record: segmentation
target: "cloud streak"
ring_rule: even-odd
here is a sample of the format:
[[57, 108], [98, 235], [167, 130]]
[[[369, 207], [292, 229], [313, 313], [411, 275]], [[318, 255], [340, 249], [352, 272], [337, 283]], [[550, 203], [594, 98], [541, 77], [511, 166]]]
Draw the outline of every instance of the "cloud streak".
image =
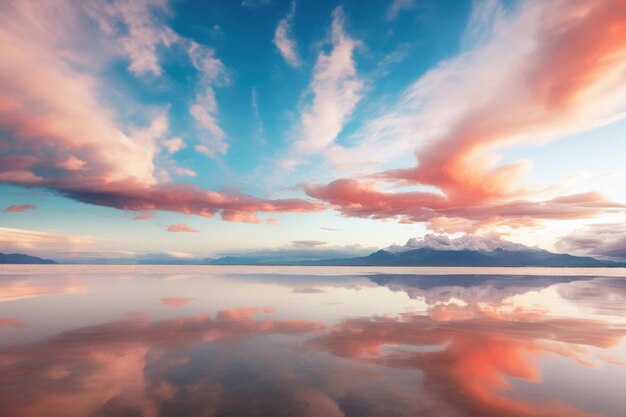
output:
[[556, 243], [556, 247], [561, 250], [571, 253], [582, 254], [622, 260], [626, 260], [626, 226], [622, 223], [610, 223], [592, 225], [572, 232], [563, 237]]
[[161, 301], [164, 305], [177, 308], [188, 304], [195, 299], [191, 298], [163, 298]]
[[274, 35], [273, 42], [281, 55], [290, 66], [296, 68], [300, 67], [302, 63], [297, 50], [297, 45], [292, 36], [292, 24], [296, 9], [296, 5], [295, 1], [292, 1], [290, 10], [286, 17], [280, 20], [276, 28]]
[[169, 226], [165, 229], [169, 232], [198, 232], [197, 230], [190, 226], [185, 224], [180, 223], [178, 224], [173, 224]]
[[499, 224], [517, 226], [525, 225], [527, 221], [539, 220], [578, 219], [585, 218], [605, 213], [623, 211], [626, 205], [610, 202], [597, 193], [587, 193], [565, 196], [539, 202], [521, 199], [513, 199], [490, 204], [460, 204], [439, 194], [428, 192], [383, 192], [372, 186], [350, 179], [340, 179], [325, 185], [305, 185], [304, 189], [309, 196], [328, 202], [336, 209], [346, 216], [379, 219], [395, 219], [404, 223], [427, 222], [434, 231], [445, 232], [471, 231], [483, 227]]
[[13, 205], [9, 206], [3, 210], [3, 212], [12, 213], [23, 212], [32, 210], [36, 209], [36, 206], [29, 204], [25, 205]]
[[71, 235], [67, 235], [59, 233], [37, 231], [24, 229], [0, 227], [0, 251], [5, 252], [11, 252], [32, 251], [36, 253], [65, 254], [79, 251], [90, 245], [95, 241], [91, 236]]
[[359, 42], [353, 39], [344, 30], [344, 12], [340, 7], [332, 12], [331, 38], [332, 50], [328, 54], [322, 51], [318, 55], [309, 89], [313, 97], [312, 102], [304, 111], [301, 117], [300, 136], [295, 145], [297, 150], [308, 154], [322, 151], [331, 145], [341, 131], [347, 119], [353, 111], [361, 98], [363, 86], [363, 82], [358, 76], [353, 56]]

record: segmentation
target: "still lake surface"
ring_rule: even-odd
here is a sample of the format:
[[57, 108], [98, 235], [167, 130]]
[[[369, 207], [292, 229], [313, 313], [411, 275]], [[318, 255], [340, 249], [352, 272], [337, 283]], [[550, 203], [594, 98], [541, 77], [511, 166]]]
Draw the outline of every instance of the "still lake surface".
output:
[[625, 417], [626, 413], [626, 269], [498, 268], [408, 268], [153, 266], [15, 266], [0, 266], [0, 417], [57, 417], [108, 416], [124, 417], [295, 416], [299, 417], [370, 416], [538, 416], [570, 417], [585, 416]]

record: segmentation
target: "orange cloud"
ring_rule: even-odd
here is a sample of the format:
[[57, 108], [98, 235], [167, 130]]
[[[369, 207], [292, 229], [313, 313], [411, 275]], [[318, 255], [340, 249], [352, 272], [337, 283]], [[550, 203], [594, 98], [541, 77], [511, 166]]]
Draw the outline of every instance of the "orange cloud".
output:
[[180, 223], [182, 224], [175, 224], [168, 226], [167, 231], [172, 232], [198, 232], [198, 231], [190, 226]]
[[28, 326], [26, 322], [9, 318], [0, 318], [0, 327], [23, 327]]
[[310, 196], [327, 202], [346, 216], [380, 219], [393, 218], [405, 223], [420, 222], [430, 222], [435, 229], [448, 231], [455, 230], [471, 231], [491, 224], [536, 225], [536, 220], [553, 219], [575, 219], [584, 218], [603, 213], [622, 211], [625, 205], [609, 201], [596, 193], [586, 193], [560, 197], [551, 200], [537, 201], [518, 199], [510, 199], [488, 204], [471, 204], [467, 202], [462, 204], [445, 196], [430, 192], [384, 192], [353, 179], [338, 179], [326, 185], [304, 185], [305, 191]]
[[8, 207], [3, 210], [5, 212], [9, 212], [13, 213], [18, 212], [22, 212], [36, 209], [36, 206], [28, 204], [26, 205], [12, 205]]
[[133, 216], [133, 220], [148, 220], [153, 218], [155, 214], [151, 213], [142, 213], [140, 214], [139, 214], [134, 217]]
[[165, 305], [173, 307], [181, 307], [193, 301], [193, 298], [164, 298], [160, 301]]

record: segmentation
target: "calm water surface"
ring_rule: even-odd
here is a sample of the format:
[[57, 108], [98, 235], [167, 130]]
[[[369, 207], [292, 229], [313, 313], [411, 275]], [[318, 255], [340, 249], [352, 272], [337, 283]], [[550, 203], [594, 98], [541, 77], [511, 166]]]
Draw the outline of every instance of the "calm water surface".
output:
[[0, 266], [0, 417], [164, 416], [189, 417], [230, 416], [443, 416], [551, 416], [558, 417], [597, 416], [622, 417], [626, 415], [626, 273], [623, 269], [407, 268], [83, 266]]

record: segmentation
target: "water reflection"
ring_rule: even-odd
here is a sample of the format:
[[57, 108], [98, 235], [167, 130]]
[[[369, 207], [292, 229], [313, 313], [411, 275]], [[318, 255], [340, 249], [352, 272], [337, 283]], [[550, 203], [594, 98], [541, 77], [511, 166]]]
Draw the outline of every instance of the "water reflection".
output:
[[[310, 274], [310, 270], [294, 274], [255, 274], [253, 268], [242, 273], [174, 274], [136, 274], [113, 280], [94, 275], [1, 277], [0, 288], [12, 288], [11, 298], [0, 304], [0, 337], [6, 337], [0, 349], [0, 417], [69, 416], [330, 416], [592, 416], [618, 417], [626, 406], [623, 396], [611, 388], [626, 377], [624, 294], [626, 280], [615, 278], [570, 276], [424, 275], [360, 274], [331, 276]], [[41, 335], [26, 343], [14, 337], [22, 332], [37, 333], [37, 327], [26, 323], [27, 315], [34, 322], [54, 324], [62, 330], [51, 336]], [[78, 325], [38, 310], [42, 305], [62, 316], [72, 309], [90, 324]], [[39, 305], [15, 294], [18, 287], [22, 294], [38, 293]], [[56, 297], [60, 294], [72, 294], [72, 300]]]
[[510, 377], [536, 383], [542, 382], [542, 374], [537, 362], [540, 356], [550, 354], [558, 355], [572, 359], [582, 366], [594, 366], [605, 359], [593, 354], [592, 348], [606, 349], [616, 346], [626, 332], [623, 327], [599, 321], [544, 317], [541, 313], [519, 310], [512, 313], [499, 315], [487, 314], [467, 319], [467, 312], [456, 306], [444, 314], [445, 320], [408, 313], [398, 318], [365, 318], [344, 321], [327, 334], [309, 341], [307, 345], [328, 351], [340, 357], [355, 358], [385, 366], [419, 370], [424, 373], [423, 395], [432, 395], [448, 408], [445, 412], [463, 415], [500, 416], [564, 416], [593, 415], [562, 402], [556, 397], [544, 404], [535, 404], [531, 400], [505, 394], [512, 389]]

